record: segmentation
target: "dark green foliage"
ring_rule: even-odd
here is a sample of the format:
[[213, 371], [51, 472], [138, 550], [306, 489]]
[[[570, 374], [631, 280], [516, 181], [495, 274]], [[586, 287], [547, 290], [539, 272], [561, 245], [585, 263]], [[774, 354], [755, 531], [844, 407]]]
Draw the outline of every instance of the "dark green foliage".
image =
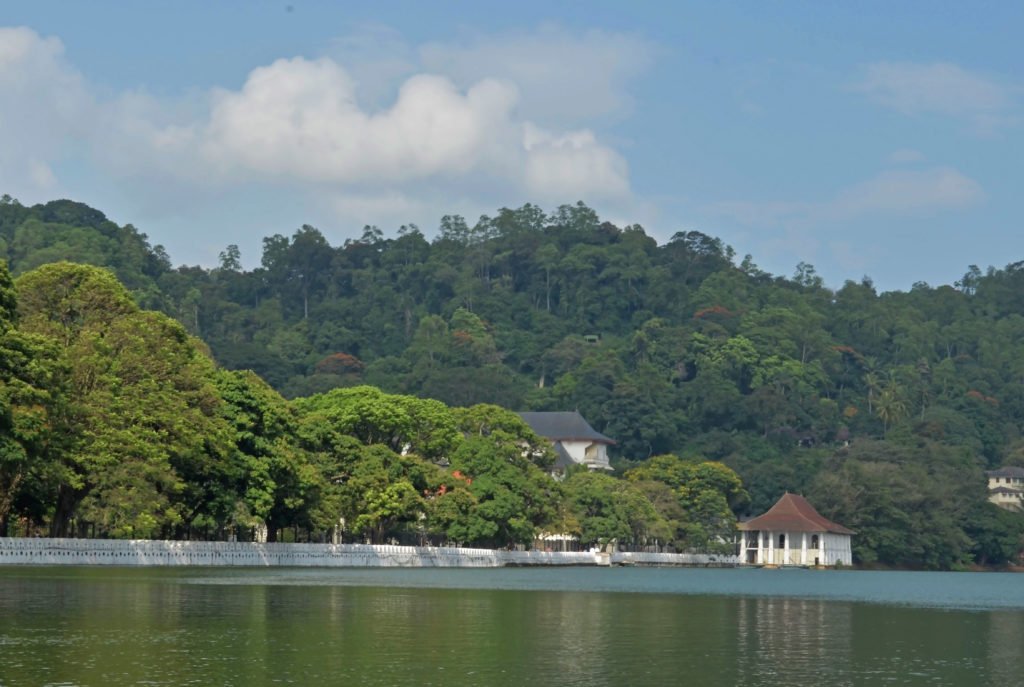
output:
[[[936, 569], [960, 568], [971, 560], [973, 542], [967, 530], [975, 511], [983, 505], [986, 494], [981, 479], [964, 479], [963, 475], [979, 474], [977, 460], [962, 450], [907, 436], [885, 441], [862, 441], [828, 461], [808, 490], [808, 495], [818, 506], [821, 513], [857, 531], [853, 544], [855, 557], [861, 562]], [[970, 529], [976, 536], [982, 534], [987, 525], [974, 519]]]
[[130, 225], [120, 227], [107, 219], [100, 211], [70, 200], [59, 200], [27, 208], [15, 203], [0, 204], [0, 258], [7, 259], [11, 272], [16, 276], [48, 263], [70, 260], [111, 269], [139, 302], [148, 307], [162, 305], [157, 282], [172, 266], [162, 246], [150, 246], [147, 236]]
[[965, 526], [965, 532], [973, 542], [971, 552], [977, 562], [983, 565], [1001, 565], [1018, 562], [1019, 553], [1024, 547], [1024, 517], [1019, 513], [1009, 512], [990, 503], [981, 503], [975, 505], [968, 514]]

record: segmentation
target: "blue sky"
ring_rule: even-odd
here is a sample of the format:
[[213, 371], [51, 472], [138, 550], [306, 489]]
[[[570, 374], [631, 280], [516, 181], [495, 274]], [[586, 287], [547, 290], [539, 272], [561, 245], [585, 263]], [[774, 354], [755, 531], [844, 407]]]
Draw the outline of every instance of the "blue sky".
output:
[[682, 229], [717, 235], [769, 272], [791, 274], [798, 261], [811, 262], [831, 287], [867, 275], [882, 289], [907, 289], [915, 282], [952, 283], [972, 264], [1001, 266], [1024, 258], [1018, 194], [1022, 184], [1024, 92], [1023, 6], [1016, 3], [840, 3], [404, 2], [25, 2], [7, 1], [0, 21], [0, 189], [28, 204], [66, 196], [97, 206], [118, 223], [132, 223], [166, 246], [175, 263], [212, 264], [226, 244], [239, 244], [246, 264], [258, 264], [261, 237], [313, 223], [336, 245], [374, 223], [389, 234], [410, 221], [432, 235], [442, 214], [457, 213], [469, 218], [531, 201], [549, 209], [581, 199], [618, 224], [639, 223], [661, 242]]

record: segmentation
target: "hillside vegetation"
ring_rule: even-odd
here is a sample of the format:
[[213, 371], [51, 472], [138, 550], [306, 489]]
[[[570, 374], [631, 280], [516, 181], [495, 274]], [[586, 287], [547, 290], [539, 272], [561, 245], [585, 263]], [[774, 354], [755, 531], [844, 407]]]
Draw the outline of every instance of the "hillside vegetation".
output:
[[[1022, 518], [987, 505], [983, 470], [1004, 464], [1024, 464], [1024, 265], [982, 271], [972, 265], [952, 287], [917, 284], [908, 292], [877, 293], [868, 278], [827, 289], [812, 267], [801, 263], [791, 279], [765, 273], [717, 239], [694, 231], [679, 233], [661, 246], [638, 226], [615, 227], [581, 204], [561, 207], [549, 215], [529, 204], [470, 224], [457, 216], [443, 217], [435, 239], [404, 225], [393, 238], [366, 226], [359, 238], [332, 247], [315, 227], [264, 239], [260, 268], [245, 270], [236, 246], [226, 246], [217, 268], [173, 267], [161, 248], [130, 226], [118, 227], [92, 208], [65, 200], [27, 208], [10, 200], [0, 204], [0, 254], [18, 277], [18, 320], [7, 329], [22, 342], [8, 346], [39, 346], [32, 369], [46, 378], [25, 380], [57, 406], [48, 413], [96, 412], [85, 444], [62, 437], [70, 452], [31, 478], [22, 477], [6, 521], [13, 515], [60, 529], [87, 521], [92, 528], [105, 521], [97, 486], [126, 495], [114, 474], [89, 487], [83, 480], [155, 450], [173, 475], [152, 475], [153, 495], [144, 502], [166, 515], [149, 532], [182, 534], [199, 523], [216, 530], [230, 521], [325, 532], [340, 512], [366, 536], [384, 537], [424, 504], [446, 501], [432, 531], [459, 541], [519, 541], [541, 528], [588, 530], [589, 539], [670, 540], [682, 548], [710, 547], [723, 514], [698, 513], [690, 488], [720, 495], [712, 511], [763, 512], [785, 489], [805, 494], [827, 516], [861, 533], [853, 540], [859, 562], [952, 569], [973, 561], [998, 564], [1014, 556], [1021, 544]], [[522, 426], [501, 410], [578, 410], [600, 431], [618, 440], [612, 455], [619, 477], [577, 475], [557, 485], [527, 458], [506, 500], [472, 482], [450, 477], [518, 463], [510, 446], [524, 440]], [[375, 398], [387, 407], [403, 403], [446, 410], [453, 442], [404, 454], [392, 438], [353, 435], [332, 406]], [[375, 476], [365, 477], [389, 495], [383, 512], [400, 514], [359, 520], [374, 508], [340, 494], [346, 484], [359, 494], [355, 465]], [[466, 423], [466, 414], [492, 413], [505, 419], [498, 433], [476, 433]], [[71, 265], [40, 267], [61, 258], [110, 268], [124, 287], [102, 272], [79, 275]], [[600, 529], [618, 507], [622, 522], [651, 505], [643, 526]], [[43, 447], [22, 441], [26, 454], [51, 455], [66, 449], [51, 437]], [[744, 489], [705, 474], [713, 465], [741, 477]], [[81, 308], [97, 301], [102, 321], [88, 322]], [[492, 526], [460, 520], [488, 513]], [[64, 303], [55, 293], [94, 294]], [[168, 437], [183, 442], [172, 450], [154, 439]], [[7, 369], [8, 378], [31, 377], [28, 370]], [[162, 358], [167, 370], [158, 373], [145, 365]], [[139, 350], [138, 369], [122, 351]], [[259, 499], [250, 481], [267, 480]], [[145, 386], [129, 391], [123, 375]], [[120, 406], [104, 409], [105, 401], [118, 395]]]

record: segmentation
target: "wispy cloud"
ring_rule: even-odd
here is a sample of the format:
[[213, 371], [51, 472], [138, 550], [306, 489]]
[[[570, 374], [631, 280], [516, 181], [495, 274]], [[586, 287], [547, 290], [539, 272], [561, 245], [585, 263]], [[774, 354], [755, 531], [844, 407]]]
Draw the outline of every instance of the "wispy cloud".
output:
[[872, 178], [843, 190], [831, 201], [819, 207], [825, 219], [844, 220], [871, 214], [891, 214], [895, 215], [926, 214], [938, 211], [964, 208], [980, 202], [985, 196], [980, 184], [951, 167], [937, 167], [923, 170], [891, 170], [885, 171]]
[[0, 28], [0, 186], [6, 191], [49, 192], [59, 183], [51, 166], [64, 156], [67, 144], [87, 137], [97, 124], [95, 103], [81, 74], [67, 63], [62, 42], [55, 38], [43, 38], [30, 29], [22, 27]]
[[862, 93], [878, 104], [908, 115], [936, 114], [964, 120], [978, 133], [991, 133], [1016, 121], [1020, 88], [1006, 81], [968, 70], [950, 62], [919, 63], [906, 62], [880, 62], [865, 66], [863, 77], [851, 86], [851, 90]]
[[888, 157], [887, 161], [892, 164], [906, 164], [925, 161], [926, 157], [923, 153], [914, 149], [904, 148], [892, 152]]
[[403, 81], [418, 73], [444, 75], [463, 91], [483, 79], [497, 79], [516, 84], [519, 94], [517, 109], [522, 117], [549, 128], [578, 126], [582, 122], [627, 115], [633, 107], [631, 84], [651, 67], [660, 49], [656, 44], [636, 34], [593, 29], [578, 32], [548, 23], [535, 29], [492, 32], [465, 30], [446, 42], [432, 41], [417, 45], [389, 26], [367, 23], [333, 41], [325, 56], [344, 66], [353, 78], [360, 101], [371, 109], [385, 106]]
[[874, 215], [925, 215], [936, 212], [966, 208], [982, 201], [986, 196], [979, 183], [950, 167], [934, 167], [922, 170], [886, 170], [871, 178], [838, 191], [829, 199], [818, 201], [729, 201], [716, 203], [706, 208], [711, 214], [732, 219], [747, 226], [766, 229], [780, 228], [801, 230], [828, 223], [841, 222]]
[[547, 24], [531, 31], [513, 31], [496, 34], [468, 33], [451, 43], [429, 43], [418, 49], [422, 66], [428, 71], [449, 75], [458, 85], [465, 86], [487, 76], [506, 79], [517, 84], [521, 93], [520, 106], [525, 116], [549, 126], [563, 126], [604, 116], [627, 114], [634, 104], [629, 93], [629, 84], [652, 64], [658, 49], [653, 43], [637, 35], [597, 30], [578, 32]]

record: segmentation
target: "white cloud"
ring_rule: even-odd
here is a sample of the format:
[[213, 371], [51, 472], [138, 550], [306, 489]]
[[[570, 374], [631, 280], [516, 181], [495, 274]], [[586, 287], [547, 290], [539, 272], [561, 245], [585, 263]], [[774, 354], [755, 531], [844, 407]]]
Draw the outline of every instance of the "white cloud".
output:
[[479, 185], [481, 178], [501, 181], [538, 196], [538, 200], [564, 200], [595, 196], [625, 197], [629, 193], [628, 170], [624, 159], [587, 129], [552, 133], [514, 115], [519, 94], [513, 83], [485, 78], [462, 91], [443, 76], [417, 74], [404, 81], [391, 107], [370, 113], [357, 102], [354, 81], [342, 66], [329, 59], [293, 58], [255, 69], [240, 90], [215, 93], [208, 121], [185, 130], [175, 127], [153, 132], [153, 144], [196, 144], [207, 168], [216, 171], [221, 180], [256, 178], [301, 180], [339, 187], [349, 185], [369, 186], [371, 197], [417, 184], [464, 180], [471, 185]]
[[1011, 85], [981, 74], [969, 71], [955, 64], [944, 62], [929, 63], [891, 62], [880, 62], [867, 65], [863, 79], [852, 86], [852, 90], [863, 93], [873, 101], [907, 115], [937, 114], [967, 120], [980, 132], [990, 132], [1014, 120], [1013, 111], [1016, 107], [1016, 98], [1019, 89]]
[[416, 74], [404, 83], [392, 107], [373, 115], [361, 109], [354, 96], [354, 82], [341, 66], [326, 58], [311, 61], [296, 57], [253, 70], [241, 91], [216, 93], [204, 135], [203, 154], [224, 173], [254, 173], [331, 183], [346, 183], [372, 181], [395, 183], [447, 173], [466, 173], [479, 165], [494, 143], [508, 138], [509, 112], [516, 99], [515, 87], [493, 80], [479, 81], [462, 94], [444, 77]]
[[[399, 191], [392, 190], [379, 193], [336, 193], [327, 198], [328, 209], [333, 216], [346, 220], [350, 225], [357, 226], [367, 223], [367, 218], [374, 218], [373, 222], [383, 226], [395, 226], [412, 221], [428, 212], [435, 210], [419, 200]], [[434, 220], [442, 215], [429, 214]]]
[[769, 201], [765, 202], [731, 201], [717, 203], [707, 208], [711, 214], [730, 218], [744, 225], [768, 228], [804, 229], [825, 223], [842, 222], [873, 215], [926, 215], [938, 212], [966, 208], [984, 200], [986, 194], [976, 181], [949, 167], [935, 167], [922, 170], [886, 170], [869, 179], [841, 190], [826, 201]]
[[881, 252], [878, 245], [871, 242], [838, 240], [829, 242], [828, 247], [831, 254], [840, 267], [848, 274], [853, 274], [859, 272], [863, 273], [872, 263], [880, 257]]
[[490, 186], [526, 192], [537, 200], [560, 202], [608, 197], [617, 201], [630, 196], [628, 169], [624, 159], [589, 130], [548, 131], [517, 117], [518, 88], [506, 81], [485, 78], [462, 90], [444, 76], [417, 74], [405, 80], [390, 107], [370, 112], [357, 101], [355, 81], [344, 67], [329, 59], [292, 58], [254, 69], [238, 91], [220, 90], [212, 94], [208, 114], [185, 123], [153, 124], [153, 104], [143, 97], [123, 98], [118, 112], [120, 137], [146, 149], [146, 155], [133, 154], [120, 160], [123, 165], [142, 158], [180, 176], [225, 186], [265, 180], [280, 183], [314, 183], [350, 199], [358, 192], [373, 198], [414, 195], [416, 186], [433, 192]]
[[590, 194], [620, 198], [629, 194], [627, 163], [623, 158], [611, 149], [598, 143], [592, 132], [584, 130], [556, 136], [529, 124], [524, 129], [523, 143], [527, 153], [525, 180], [527, 190], [540, 200], [571, 200]]
[[[498, 36], [492, 44], [477, 34], [449, 48], [436, 43], [415, 51], [387, 28], [376, 27], [363, 38], [349, 37], [333, 45], [332, 57], [281, 59], [252, 69], [240, 87], [158, 97], [143, 90], [104, 94], [67, 61], [61, 42], [26, 29], [0, 29], [0, 191], [42, 199], [57, 192], [75, 194], [75, 189], [61, 189], [62, 162], [70, 160], [99, 180], [109, 174], [132, 203], [149, 215], [181, 215], [181, 197], [191, 197], [193, 206], [243, 192], [281, 191], [283, 203], [315, 205], [350, 223], [433, 221], [421, 214], [436, 209], [493, 208], [517, 198], [550, 204], [583, 200], [598, 208], [622, 211], [634, 206], [625, 159], [580, 120], [629, 109], [625, 83], [648, 63], [651, 51], [637, 38], [601, 32], [575, 33], [555, 28]], [[388, 88], [363, 83], [376, 75], [389, 82]], [[350, 54], [351, 66], [340, 58]]]
[[729, 200], [716, 202], [706, 206], [707, 212], [712, 215], [731, 219], [743, 225], [757, 227], [768, 227], [789, 226], [803, 223], [813, 210], [814, 204], [806, 202]]

